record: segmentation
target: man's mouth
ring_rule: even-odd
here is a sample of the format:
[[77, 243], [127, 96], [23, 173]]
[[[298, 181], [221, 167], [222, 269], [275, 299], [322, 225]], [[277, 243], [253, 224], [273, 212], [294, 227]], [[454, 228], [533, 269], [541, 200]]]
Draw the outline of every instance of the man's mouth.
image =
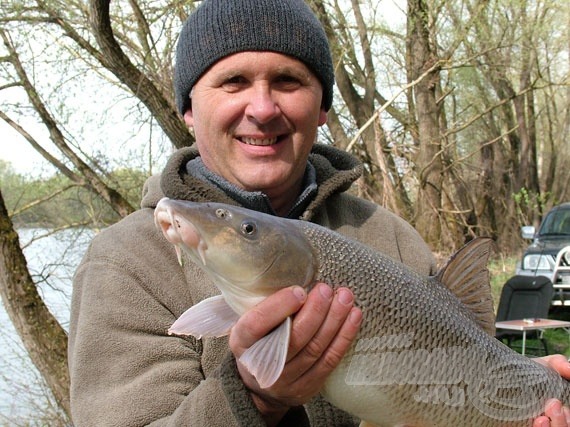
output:
[[260, 138], [244, 137], [240, 137], [239, 140], [244, 143], [249, 145], [258, 146], [269, 146], [274, 144], [278, 142], [278, 138], [277, 137], [269, 138]]

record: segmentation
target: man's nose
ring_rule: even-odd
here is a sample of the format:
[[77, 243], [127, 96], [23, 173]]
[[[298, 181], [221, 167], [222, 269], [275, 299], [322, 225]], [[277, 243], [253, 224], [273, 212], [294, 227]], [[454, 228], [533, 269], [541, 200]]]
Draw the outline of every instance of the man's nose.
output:
[[255, 85], [251, 91], [251, 97], [249, 98], [245, 113], [247, 117], [259, 123], [267, 123], [282, 113], [276, 98], [276, 94], [272, 91], [270, 87], [266, 85]]

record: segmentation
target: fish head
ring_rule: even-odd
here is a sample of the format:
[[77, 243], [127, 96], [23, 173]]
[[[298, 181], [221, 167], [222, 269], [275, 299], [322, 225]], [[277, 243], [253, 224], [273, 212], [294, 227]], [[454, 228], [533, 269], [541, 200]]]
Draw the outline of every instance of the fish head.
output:
[[307, 286], [313, 282], [316, 271], [316, 258], [309, 242], [297, 221], [273, 216], [239, 207], [216, 203], [198, 203], [164, 198], [158, 204], [155, 210], [155, 222], [167, 239], [180, 250], [185, 252], [202, 268], [209, 274], [224, 296], [229, 305], [239, 313], [244, 311], [280, 288], [296, 285]]

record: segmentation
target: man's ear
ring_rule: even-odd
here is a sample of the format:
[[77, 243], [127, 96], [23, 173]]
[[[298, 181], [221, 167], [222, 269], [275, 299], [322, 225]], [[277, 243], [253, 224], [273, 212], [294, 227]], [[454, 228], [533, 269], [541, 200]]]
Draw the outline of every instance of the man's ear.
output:
[[327, 110], [326, 112], [324, 108], [321, 108], [319, 115], [318, 126], [323, 126], [327, 121]]
[[192, 109], [190, 108], [186, 110], [183, 117], [186, 125], [190, 128], [191, 127], [193, 127], [193, 116]]

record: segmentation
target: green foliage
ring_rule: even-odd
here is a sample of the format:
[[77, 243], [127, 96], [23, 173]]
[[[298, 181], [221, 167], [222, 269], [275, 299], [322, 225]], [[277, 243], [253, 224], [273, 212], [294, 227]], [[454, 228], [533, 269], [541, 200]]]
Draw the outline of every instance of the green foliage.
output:
[[552, 197], [552, 193], [546, 192], [537, 194], [536, 192], [530, 191], [524, 187], [517, 192], [512, 194], [512, 197], [515, 203], [517, 218], [520, 226], [532, 224], [532, 215], [538, 213], [544, 212]]
[[147, 178], [147, 175], [139, 169], [120, 168], [113, 171], [111, 175], [111, 178], [114, 183], [115, 188], [119, 189], [122, 195], [134, 206], [140, 206], [142, 187]]
[[[16, 227], [39, 227], [56, 228], [82, 225], [90, 227], [100, 228], [118, 221], [119, 217], [105, 201], [87, 188], [74, 184], [61, 174], [57, 174], [47, 179], [39, 179], [25, 176], [15, 173], [10, 166], [4, 162], [0, 164], [0, 186], [5, 197], [8, 210]], [[143, 184], [146, 178], [142, 171], [123, 168], [110, 173], [107, 178], [109, 182], [135, 206], [140, 205]]]
[[495, 310], [497, 309], [503, 285], [510, 277], [514, 275], [515, 272], [516, 258], [505, 258], [501, 256], [495, 258], [490, 261], [489, 266], [491, 285], [491, 289]]
[[2, 191], [5, 202], [9, 209], [20, 204], [22, 195], [20, 189], [24, 187], [26, 179], [21, 175], [17, 174], [10, 163], [0, 160], [0, 188]]

